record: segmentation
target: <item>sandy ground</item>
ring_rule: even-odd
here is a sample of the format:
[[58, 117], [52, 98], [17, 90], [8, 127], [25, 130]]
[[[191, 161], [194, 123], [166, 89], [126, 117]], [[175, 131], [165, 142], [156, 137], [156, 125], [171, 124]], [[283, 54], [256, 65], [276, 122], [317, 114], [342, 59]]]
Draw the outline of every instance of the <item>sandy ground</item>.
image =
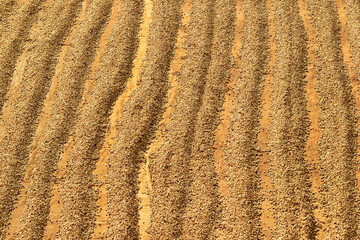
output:
[[[313, 63], [314, 59], [312, 52], [315, 46], [313, 30], [309, 20], [309, 15], [305, 6], [306, 0], [299, 0], [301, 12], [310, 41], [309, 48], [309, 71], [307, 75], [307, 106], [311, 122], [310, 133], [306, 149], [309, 165], [314, 167], [311, 177], [313, 185], [312, 190], [317, 194], [321, 183], [318, 171], [318, 142], [320, 138], [318, 94], [315, 90], [316, 82], [316, 74]], [[115, 105], [106, 134], [105, 142], [100, 152], [100, 160], [94, 173], [103, 183], [106, 170], [106, 163], [109, 156], [109, 150], [114, 143], [113, 139], [115, 135], [115, 124], [121, 116], [124, 104], [128, 98], [131, 91], [135, 89], [139, 73], [146, 50], [148, 29], [151, 20], [152, 0], [146, 0], [140, 35], [140, 46], [133, 70], [133, 75], [129, 81], [125, 91], [118, 99]], [[262, 98], [263, 106], [260, 124], [262, 128], [259, 137], [259, 143], [263, 153], [260, 166], [262, 183], [265, 199], [262, 205], [263, 209], [262, 223], [264, 233], [267, 240], [271, 235], [271, 230], [275, 222], [271, 214], [271, 205], [269, 201], [270, 180], [267, 173], [269, 167], [266, 146], [268, 139], [269, 119], [271, 92], [270, 84], [273, 78], [272, 69], [274, 64], [275, 48], [274, 38], [270, 37], [270, 51], [272, 56]], [[58, 80], [64, 65], [64, 58], [70, 47], [65, 45], [62, 49], [50, 91], [47, 96], [33, 143], [32, 149], [29, 155], [30, 159], [26, 169], [25, 178], [23, 182], [24, 187], [19, 196], [19, 201], [16, 205], [11, 218], [11, 225], [7, 239], [14, 239], [14, 234], [19, 224], [19, 220], [24, 206], [26, 187], [29, 181], [38, 142], [41, 136], [49, 116]], [[177, 93], [177, 83], [174, 73], [180, 70], [183, 61], [182, 57], [186, 51], [182, 48], [186, 33], [186, 29], [189, 19], [189, 11], [191, 4], [191, 0], [185, 0], [184, 9], [183, 27], [179, 31], [175, 56], [171, 65], [170, 76], [171, 88], [168, 95], [167, 109], [160, 124], [159, 128], [147, 154], [157, 150], [161, 143], [164, 135], [163, 129], [169, 122], [169, 118]], [[222, 196], [226, 196], [226, 187], [225, 174], [226, 169], [223, 149], [231, 112], [233, 96], [232, 88], [240, 76], [238, 68], [232, 68], [232, 75], [228, 87], [224, 109], [221, 114], [222, 121], [216, 132], [215, 153], [216, 165], [220, 180], [220, 191]], [[141, 239], [148, 239], [146, 230], [149, 225], [151, 209], [150, 210], [149, 193], [151, 189], [151, 178], [148, 167], [148, 160], [141, 166], [140, 175], [140, 190], [138, 194], [140, 201], [140, 231]], [[357, 109], [360, 109], [359, 79], [356, 78], [349, 48], [349, 36], [346, 24], [347, 19], [344, 7], [343, 0], [337, 0], [341, 25], [342, 44], [345, 62], [350, 76]], [[101, 39], [95, 60], [91, 65], [92, 71], [86, 84], [81, 107], [86, 104], [93, 85], [92, 79], [97, 69], [116, 15], [120, 9], [120, 0], [115, 0], [110, 19]], [[50, 218], [45, 233], [45, 239], [55, 239], [61, 206], [61, 199], [59, 194], [60, 180], [54, 185], [53, 196], [51, 200]], [[11, 112], [11, 104], [17, 97], [16, 91], [19, 85], [28, 54], [25, 50], [18, 60], [14, 77], [8, 95], [10, 99], [5, 105], [3, 112], [2, 121], [6, 122], [7, 117]], [[105, 186], [100, 187], [99, 209], [93, 239], [102, 239], [102, 234], [106, 229], [106, 212], [107, 208]], [[239, 54], [241, 46], [241, 32], [243, 24], [242, 3], [238, 0], [235, 42], [233, 48], [233, 58], [236, 65], [241, 65]], [[63, 176], [69, 151], [72, 145], [72, 138], [70, 137], [58, 166], [59, 170], [55, 173], [58, 180]], [[66, 43], [70, 42], [91, 0], [85, 0], [81, 13]], [[269, 15], [270, 33], [274, 34], [272, 11]], [[322, 220], [321, 211], [315, 210], [317, 219]], [[319, 231], [319, 239], [323, 239], [323, 232]], [[50, 5], [54, 0], [48, 0], [46, 4]], [[271, 10], [270, 0], [268, 0], [268, 6]], [[36, 24], [32, 30], [36, 32]], [[360, 173], [357, 177], [360, 181]]]

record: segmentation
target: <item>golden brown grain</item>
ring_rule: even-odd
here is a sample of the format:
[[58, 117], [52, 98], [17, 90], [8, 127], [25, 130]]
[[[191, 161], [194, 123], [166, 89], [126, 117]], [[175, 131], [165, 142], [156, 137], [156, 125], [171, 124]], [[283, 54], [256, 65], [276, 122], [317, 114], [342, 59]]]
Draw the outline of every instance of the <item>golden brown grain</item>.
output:
[[138, 213], [139, 209], [139, 203], [136, 195], [138, 191], [138, 180], [139, 164], [143, 161], [145, 152], [155, 134], [156, 129], [163, 113], [167, 95], [168, 87], [168, 81], [170, 65], [174, 51], [178, 29], [181, 21], [180, 15], [181, 9], [181, 2], [177, 0], [166, 1], [156, 0], [153, 3], [152, 21], [149, 30], [148, 43], [146, 55], [141, 71], [140, 78], [136, 87], [129, 99], [125, 104], [123, 113], [117, 125], [116, 143], [113, 147], [109, 160], [106, 177], [106, 184], [108, 204], [108, 228], [105, 234], [106, 239], [139, 239], [139, 217]]
[[352, 58], [354, 62], [357, 75], [357, 78], [360, 79], [360, 1], [356, 0], [344, 0], [347, 15], [348, 19], [347, 26], [348, 24], [350, 39], [350, 43]]
[[225, 239], [262, 239], [260, 220], [261, 210], [261, 203], [259, 165], [259, 147], [257, 141], [257, 136], [259, 132], [259, 122], [261, 110], [261, 97], [268, 59], [268, 34], [266, 1], [261, 0], [257, 1], [247, 0], [243, 1], [244, 21], [244, 28], [242, 34], [242, 46], [240, 54], [242, 63], [240, 76], [235, 87], [234, 105], [232, 111], [225, 149], [226, 163], [226, 180], [228, 187], [225, 209]]
[[[44, 0], [29, 0], [16, 11], [15, 14], [11, 20], [8, 29], [4, 33], [6, 36], [3, 43], [0, 44], [0, 113], [6, 99], [5, 96], [9, 88], [10, 83], [15, 69], [16, 62], [21, 53], [26, 42], [31, 28], [33, 23], [36, 18], [42, 4], [43, 4]], [[0, 9], [9, 7], [0, 5]], [[1, 11], [0, 14], [0, 19], [6, 16], [1, 16]], [[2, 24], [0, 21], [0, 25]]]
[[39, 142], [37, 152], [35, 158], [35, 167], [32, 172], [30, 182], [26, 192], [26, 199], [25, 208], [20, 221], [20, 226], [17, 235], [17, 239], [38, 239], [43, 236], [49, 213], [52, 184], [54, 180], [53, 174], [63, 146], [68, 138], [75, 121], [76, 113], [79, 104], [81, 100], [84, 83], [88, 75], [90, 68], [90, 64], [94, 56], [98, 40], [101, 34], [111, 10], [113, 0], [95, 0], [91, 4], [75, 35], [70, 43], [71, 47], [65, 59], [65, 65], [59, 80], [59, 83], [52, 108], [51, 114], [43, 134]]
[[315, 30], [315, 34], [318, 47], [315, 53], [316, 61], [316, 72], [318, 76], [318, 82], [317, 89], [319, 93], [319, 105], [321, 109], [320, 117], [321, 137], [319, 145], [320, 173], [322, 183], [321, 188], [321, 201], [325, 219], [325, 239], [337, 239], [341, 240], [358, 238], [357, 231], [359, 219], [359, 204], [357, 182], [356, 176], [357, 164], [356, 154], [357, 144], [356, 140], [358, 131], [356, 126], [357, 120], [355, 111], [354, 98], [352, 94], [349, 76], [345, 69], [344, 60], [342, 55], [340, 35], [340, 25], [335, 2], [330, 0], [323, 1], [317, 0], [312, 0], [308, 2], [308, 8], [311, 14], [312, 20]]
[[215, 168], [214, 155], [215, 132], [220, 122], [220, 112], [225, 99], [226, 87], [230, 76], [231, 60], [231, 49], [233, 44], [234, 34], [234, 25], [236, 17], [236, 1], [232, 0], [221, 0], [214, 3], [214, 20], [213, 35], [211, 51], [211, 59], [205, 81], [205, 86], [201, 104], [196, 118], [194, 135], [189, 162], [189, 174], [190, 186], [187, 198], [189, 199], [185, 211], [181, 239], [217, 239], [217, 230], [220, 226], [221, 219], [220, 196], [218, 190], [218, 179]]
[[60, 192], [63, 203], [61, 211], [58, 235], [58, 239], [87, 239], [91, 237], [94, 229], [96, 214], [96, 202], [98, 195], [97, 190], [93, 188], [101, 184], [91, 172], [96, 168], [96, 163], [99, 157], [99, 151], [104, 140], [105, 128], [108, 122], [112, 107], [118, 97], [124, 89], [127, 81], [131, 75], [132, 66], [138, 46], [138, 33], [140, 28], [143, 0], [125, 0], [121, 2], [121, 9], [115, 24], [112, 30], [103, 56], [100, 63], [99, 69], [95, 77], [95, 86], [91, 93], [89, 100], [80, 113], [79, 118], [74, 135], [74, 145], [70, 152], [70, 158], [67, 164], [67, 171], [63, 180], [63, 185]]
[[279, 239], [315, 239], [317, 233], [315, 219], [313, 212], [315, 199], [311, 191], [310, 172], [305, 153], [306, 142], [309, 134], [309, 121], [306, 107], [307, 105], [305, 93], [305, 79], [307, 68], [307, 38], [305, 28], [299, 13], [298, 0], [274, 0], [274, 7], [275, 38], [276, 46], [276, 64], [274, 70], [274, 78], [272, 86], [272, 95], [271, 118], [269, 150], [270, 166], [270, 177], [273, 188], [271, 192], [271, 200], [273, 204], [275, 221], [274, 238]]
[[191, 6], [189, 27], [185, 42], [185, 58], [181, 70], [180, 75], [177, 79], [179, 85], [178, 94], [174, 108], [174, 112], [170, 115], [171, 121], [165, 130], [167, 134], [158, 152], [149, 156], [150, 160], [149, 166], [152, 177], [152, 185], [151, 202], [153, 210], [151, 214], [149, 231], [150, 239], [175, 239], [181, 237], [182, 225], [182, 216], [186, 203], [186, 194], [188, 183], [188, 160], [190, 155], [192, 138], [193, 140], [195, 118], [201, 104], [201, 100], [204, 88], [205, 79], [210, 61], [213, 20], [214, 0], [202, 0], [200, 1], [194, 1]]
[[14, 105], [13, 112], [4, 128], [4, 134], [1, 140], [0, 151], [0, 167], [2, 171], [0, 173], [0, 213], [0, 238], [5, 235], [8, 220], [20, 189], [24, 171], [24, 166], [27, 162], [28, 158], [29, 147], [36, 128], [36, 122], [41, 110], [47, 92], [51, 83], [51, 78], [55, 71], [55, 67], [57, 59], [61, 46], [74, 23], [75, 18], [79, 12], [81, 4], [81, 0], [72, 0], [68, 2], [57, 0], [49, 11], [47, 16], [37, 38], [29, 47], [30, 52], [19, 91], [19, 96]]
[[15, 0], [0, 0], [0, 36], [2, 35], [4, 30], [8, 27], [8, 18], [10, 14], [13, 9], [17, 4], [17, 1]]

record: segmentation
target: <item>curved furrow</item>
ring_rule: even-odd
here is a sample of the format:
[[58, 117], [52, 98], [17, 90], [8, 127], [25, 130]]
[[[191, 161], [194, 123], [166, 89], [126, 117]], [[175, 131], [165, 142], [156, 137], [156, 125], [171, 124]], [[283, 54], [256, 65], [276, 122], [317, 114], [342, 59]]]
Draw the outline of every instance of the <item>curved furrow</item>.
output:
[[[15, 68], [17, 60], [21, 53], [29, 35], [32, 24], [37, 18], [37, 14], [45, 0], [28, 0], [22, 5], [17, 10], [9, 23], [9, 27], [5, 32], [6, 36], [3, 42], [0, 46], [0, 113], [6, 99], [6, 93], [8, 92], [9, 88]], [[0, 5], [0, 9], [5, 6]], [[2, 17], [0, 11], [0, 19]]]
[[66, 172], [63, 179], [63, 185], [60, 191], [63, 203], [61, 210], [58, 235], [57, 239], [90, 239], [95, 225], [97, 192], [93, 187], [99, 183], [92, 173], [96, 167], [96, 163], [99, 158], [99, 151], [104, 140], [104, 135], [111, 111], [113, 105], [118, 97], [123, 91], [130, 76], [136, 52], [138, 48], [138, 35], [140, 27], [143, 5], [143, 0], [125, 0], [121, 2], [121, 9], [116, 22], [111, 33], [97, 73], [95, 77], [95, 85], [91, 93], [89, 101], [84, 107], [79, 116], [74, 135], [74, 144], [71, 150]]
[[230, 76], [232, 46], [234, 37], [234, 27], [236, 16], [236, 1], [232, 0], [219, 0], [214, 5], [214, 25], [211, 56], [202, 103], [196, 119], [194, 136], [189, 163], [190, 176], [189, 201], [186, 207], [184, 218], [184, 222], [181, 239], [217, 239], [217, 235], [216, 230], [219, 228], [221, 220], [221, 204], [220, 195], [218, 189], [218, 179], [215, 167], [214, 154], [215, 132], [220, 122], [220, 113], [225, 99], [226, 85]]
[[149, 30], [148, 45], [146, 54], [138, 84], [128, 100], [125, 104], [123, 113], [117, 125], [116, 142], [112, 149], [107, 168], [106, 182], [108, 209], [108, 228], [105, 234], [106, 239], [139, 239], [139, 202], [137, 198], [139, 165], [144, 159], [144, 154], [155, 135], [155, 131], [163, 113], [168, 91], [168, 77], [170, 68], [170, 64], [174, 53], [178, 30], [181, 20], [181, 1], [176, 0], [166, 1], [157, 0], [153, 2], [152, 19]]
[[270, 176], [273, 189], [271, 193], [271, 199], [273, 203], [275, 223], [274, 238], [278, 239], [316, 239], [316, 226], [313, 212], [314, 197], [311, 191], [310, 173], [305, 155], [305, 147], [309, 132], [309, 121], [306, 107], [305, 82], [307, 67], [307, 35], [300, 14], [297, 0], [277, 0], [274, 2], [276, 55], [276, 63], [274, 71], [274, 80], [272, 88], [272, 102], [269, 150], [270, 154]]
[[320, 191], [321, 193], [321, 201], [325, 219], [325, 239], [353, 239], [357, 238], [357, 230], [359, 222], [359, 203], [356, 174], [357, 166], [356, 152], [357, 144], [357, 117], [355, 111], [354, 98], [352, 95], [349, 76], [346, 71], [341, 48], [339, 15], [338, 17], [336, 6], [334, 1], [312, 0], [308, 2], [308, 6], [313, 22], [317, 44], [317, 51], [315, 52], [318, 81], [317, 89], [319, 93], [319, 105], [321, 109], [320, 117], [321, 137], [319, 145], [320, 173], [322, 183]]
[[37, 126], [36, 121], [40, 113], [47, 92], [51, 83], [51, 78], [55, 71], [55, 66], [59, 52], [64, 41], [72, 26], [81, 6], [82, 0], [72, 0], [66, 3], [60, 0], [55, 2], [49, 11], [46, 19], [44, 19], [44, 24], [37, 35], [37, 39], [29, 46], [29, 55], [19, 90], [19, 96], [13, 106], [12, 113], [7, 124], [4, 129], [3, 139], [1, 139], [0, 152], [1, 167], [0, 178], [0, 213], [0, 240], [5, 234], [8, 220], [20, 189], [24, 171], [24, 166], [28, 159], [29, 146]]
[[360, 79], [360, 1], [356, 0], [343, 0], [345, 5], [347, 15], [348, 19], [347, 26], [348, 24], [350, 39], [350, 46], [351, 50], [352, 58], [354, 62], [356, 71], [357, 73], [358, 79]]
[[188, 163], [194, 131], [194, 122], [201, 103], [207, 71], [210, 61], [213, 20], [213, 10], [214, 4], [213, 0], [202, 0], [193, 2], [191, 7], [189, 27], [185, 42], [186, 53], [184, 62], [177, 80], [179, 85], [177, 98], [174, 105], [170, 123], [166, 127], [165, 131], [167, 133], [160, 148], [156, 153], [149, 156], [149, 165], [152, 181], [151, 205], [152, 209], [150, 220], [149, 235], [151, 239], [175, 239], [181, 236], [182, 226], [182, 216], [185, 206], [186, 189], [188, 184]]
[[77, 110], [82, 97], [82, 93], [90, 68], [90, 64], [94, 57], [98, 39], [100, 38], [103, 29], [111, 11], [112, 4], [113, 0], [95, 0], [91, 4], [87, 13], [71, 43], [71, 47], [65, 59], [65, 65], [59, 80], [58, 88], [55, 96], [51, 114], [43, 134], [39, 142], [37, 152], [35, 158], [35, 166], [31, 174], [30, 182], [26, 192], [26, 199], [25, 208], [20, 221], [20, 227], [17, 233], [17, 239], [38, 239], [43, 236], [45, 227], [47, 223], [50, 206], [50, 202], [53, 179], [53, 174], [63, 146], [68, 138], [71, 129], [74, 124]]
[[259, 154], [258, 135], [260, 127], [259, 123], [261, 111], [261, 99], [269, 55], [268, 48], [268, 24], [266, 2], [265, 0], [254, 1], [250, 0], [243, 1], [244, 23], [244, 27], [242, 35], [242, 45], [240, 54], [242, 63], [241, 68], [241, 76], [238, 81], [234, 90], [235, 94], [230, 123], [228, 130], [225, 152], [227, 173], [226, 178], [228, 188], [226, 198], [226, 202], [224, 213], [226, 223], [225, 232], [226, 239], [262, 239], [261, 218], [261, 202], [262, 198], [260, 192]]

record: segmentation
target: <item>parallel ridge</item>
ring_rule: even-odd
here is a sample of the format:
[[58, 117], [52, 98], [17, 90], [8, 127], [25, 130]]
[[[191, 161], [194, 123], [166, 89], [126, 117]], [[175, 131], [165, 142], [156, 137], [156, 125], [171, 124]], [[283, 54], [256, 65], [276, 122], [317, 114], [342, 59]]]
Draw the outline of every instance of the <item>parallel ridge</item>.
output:
[[156, 153], [149, 156], [150, 160], [149, 166], [152, 179], [152, 186], [153, 190], [151, 194], [152, 213], [151, 211], [149, 233], [150, 239], [176, 239], [181, 236], [182, 226], [182, 217], [186, 204], [186, 189], [188, 185], [188, 163], [194, 131], [194, 124], [196, 116], [201, 104], [207, 70], [210, 62], [214, 4], [214, 0], [201, 0], [199, 1], [194, 1], [191, 6], [189, 27], [184, 46], [186, 50], [184, 63], [181, 68], [180, 75], [177, 80], [179, 85], [174, 111], [171, 115], [171, 121], [165, 130], [167, 133], [160, 148]]
[[345, 67], [341, 49], [339, 17], [337, 13], [335, 2], [330, 0], [325, 1], [321, 0], [310, 0], [308, 4], [315, 30], [316, 41], [318, 46], [318, 50], [315, 54], [317, 60], [316, 65], [316, 69], [318, 77], [319, 104], [321, 108], [320, 119], [321, 133], [320, 148], [319, 152], [320, 158], [320, 174], [322, 182], [321, 191], [322, 196], [321, 200], [325, 219], [325, 239], [358, 239], [356, 233], [360, 215], [356, 174], [357, 164], [356, 154], [357, 142], [357, 127], [356, 129], [357, 119], [355, 111], [354, 100], [352, 95], [349, 77]]
[[51, 115], [38, 146], [37, 152], [35, 158], [35, 166], [31, 174], [30, 182], [26, 194], [26, 199], [25, 208], [20, 221], [20, 227], [17, 233], [17, 239], [38, 239], [43, 237], [49, 214], [52, 185], [54, 178], [53, 174], [56, 169], [56, 164], [59, 159], [62, 149], [68, 138], [75, 121], [76, 113], [81, 99], [85, 81], [87, 79], [90, 68], [90, 64], [93, 59], [98, 41], [107, 20], [110, 14], [113, 0], [94, 0], [87, 11], [86, 15], [71, 42], [71, 47], [65, 59], [65, 65], [59, 80], [59, 83], [52, 108]]
[[213, 35], [211, 57], [201, 106], [196, 119], [194, 137], [192, 145], [191, 154], [189, 160], [191, 185], [189, 191], [189, 201], [184, 216], [183, 234], [181, 239], [217, 239], [216, 230], [220, 227], [221, 207], [221, 202], [218, 187], [218, 179], [215, 167], [214, 154], [215, 132], [220, 122], [220, 114], [225, 98], [226, 88], [230, 75], [232, 46], [234, 37], [234, 27], [236, 16], [236, 0], [218, 0], [214, 5], [214, 31]]
[[55, 71], [55, 66], [61, 46], [75, 21], [80, 9], [82, 1], [78, 0], [64, 1], [58, 0], [52, 6], [43, 22], [43, 26], [38, 33], [37, 38], [29, 47], [29, 56], [19, 91], [18, 92], [19, 96], [14, 103], [12, 114], [9, 118], [8, 124], [5, 127], [3, 138], [1, 139], [0, 152], [0, 189], [0, 223], [0, 239], [4, 237], [9, 218], [20, 190], [24, 172], [24, 166], [27, 162], [28, 158], [29, 146], [37, 126], [36, 122], [42, 108], [45, 97], [51, 83], [51, 78]]
[[344, 0], [345, 5], [348, 19], [347, 23], [349, 28], [350, 42], [350, 46], [351, 50], [352, 58], [354, 62], [357, 73], [358, 79], [360, 79], [360, 1], [356, 0]]
[[[15, 68], [16, 62], [22, 51], [25, 43], [30, 31], [33, 22], [36, 18], [41, 6], [45, 0], [28, 0], [17, 10], [15, 14], [10, 21], [8, 29], [5, 32], [6, 36], [3, 43], [1, 43], [0, 48], [0, 113], [6, 99], [5, 97], [10, 85], [13, 74]], [[6, 8], [9, 6], [7, 5], [3, 7], [0, 2], [0, 25], [4, 23], [1, 22], [2, 17], [1, 14], [2, 7]], [[2, 1], [8, 3], [12, 1], [10, 1]]]
[[310, 171], [308, 167], [305, 151], [306, 142], [309, 134], [309, 122], [305, 92], [307, 64], [307, 35], [300, 14], [297, 0], [276, 0], [274, 3], [276, 55], [276, 63], [274, 71], [274, 81], [272, 87], [272, 98], [271, 119], [269, 148], [270, 152], [270, 177], [273, 188], [271, 192], [271, 199], [274, 209], [275, 226], [273, 238], [278, 239], [316, 239], [316, 227], [314, 213], [314, 197], [311, 191]]
[[91, 93], [89, 101], [81, 112], [78, 121], [74, 135], [74, 145], [70, 152], [70, 156], [67, 165], [67, 171], [64, 177], [63, 185], [60, 192], [63, 203], [61, 211], [58, 236], [58, 239], [90, 239], [94, 229], [97, 209], [96, 204], [98, 193], [93, 187], [98, 184], [98, 181], [92, 173], [96, 167], [96, 163], [99, 158], [99, 152], [103, 142], [106, 128], [113, 104], [125, 88], [127, 80], [130, 78], [134, 60], [138, 46], [138, 32], [139, 34], [143, 7], [143, 0], [123, 0], [121, 3], [121, 9], [116, 22], [113, 27], [103, 56], [101, 59], [100, 65], [95, 77], [95, 86]]
[[8, 22], [8, 18], [10, 13], [14, 7], [17, 3], [17, 1], [15, 0], [0, 0], [0, 36], [2, 35], [4, 30], [7, 26]]
[[139, 239], [139, 227], [138, 223], [139, 219], [139, 201], [136, 195], [138, 191], [138, 181], [139, 165], [144, 159], [144, 154], [155, 135], [155, 131], [163, 113], [169, 85], [168, 80], [170, 65], [174, 53], [178, 30], [181, 20], [181, 1], [175, 0], [168, 1], [154, 0], [153, 5], [152, 21], [149, 30], [148, 44], [145, 61], [140, 76], [139, 83], [124, 106], [124, 110], [117, 126], [118, 131], [116, 137], [116, 142], [112, 150], [107, 169], [106, 179], [106, 183], [108, 206], [108, 228], [105, 234], [106, 239]]
[[261, 202], [262, 198], [260, 192], [259, 155], [259, 146], [257, 140], [260, 127], [259, 121], [261, 113], [261, 99], [269, 55], [268, 48], [268, 24], [266, 4], [266, 0], [243, 0], [244, 22], [244, 28], [242, 34], [242, 46], [240, 54], [242, 63], [241, 70], [241, 75], [234, 90], [235, 94], [233, 107], [227, 137], [226, 146], [224, 150], [226, 158], [227, 171], [227, 175], [226, 179], [228, 188], [224, 213], [226, 222], [225, 231], [226, 239], [261, 239], [262, 235], [261, 222], [260, 218], [261, 212]]

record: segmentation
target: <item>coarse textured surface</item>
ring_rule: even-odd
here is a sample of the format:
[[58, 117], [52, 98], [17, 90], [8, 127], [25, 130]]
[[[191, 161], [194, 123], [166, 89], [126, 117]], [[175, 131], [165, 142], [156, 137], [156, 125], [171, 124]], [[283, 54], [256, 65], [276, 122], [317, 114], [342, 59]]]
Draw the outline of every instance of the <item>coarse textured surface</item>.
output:
[[351, 52], [353, 60], [357, 74], [357, 77], [360, 78], [360, 1], [356, 0], [343, 0], [344, 4], [345, 4], [348, 21], [347, 24], [348, 24], [350, 39]]
[[358, 134], [360, 101], [359, 63], [360, 1], [355, 0], [70, 0], [0, 0], [0, 239], [212, 239], [360, 239], [359, 180]]
[[104, 24], [109, 16], [112, 4], [111, 0], [100, 0], [92, 2], [86, 15], [80, 24], [78, 31], [71, 42], [71, 47], [65, 59], [65, 65], [59, 80], [58, 87], [55, 97], [50, 118], [47, 123], [46, 127], [40, 140], [39, 140], [37, 153], [34, 160], [36, 165], [32, 172], [32, 176], [26, 192], [26, 202], [17, 236], [18, 239], [37, 239], [43, 236], [44, 231], [48, 218], [50, 206], [50, 197], [52, 185], [54, 178], [53, 174], [63, 146], [68, 138], [75, 121], [76, 113], [82, 94], [84, 83], [88, 75], [89, 69], [89, 62], [92, 61], [97, 43], [102, 31]]
[[[16, 61], [19, 56], [23, 50], [22, 48], [27, 40], [31, 26], [31, 23], [35, 20], [40, 7], [44, 0], [32, 0], [24, 2], [26, 3], [21, 6], [11, 20], [9, 26], [3, 34], [6, 35], [4, 41], [0, 47], [0, 111], [3, 106], [6, 99], [5, 96], [8, 90], [15, 67]], [[4, 6], [0, 6], [0, 10], [6, 7]], [[0, 20], [1, 19], [6, 16], [0, 16]]]
[[263, 84], [265, 76], [266, 68], [269, 57], [268, 46], [268, 25], [266, 3], [264, 0], [258, 1], [247, 0], [243, 1], [244, 17], [244, 27], [241, 41], [242, 45], [241, 51], [239, 54], [242, 62], [241, 69], [241, 76], [238, 77], [234, 92], [235, 97], [232, 110], [232, 114], [228, 130], [227, 143], [225, 150], [227, 174], [226, 178], [228, 187], [226, 198], [225, 217], [226, 222], [225, 227], [225, 233], [226, 239], [256, 239], [261, 238], [262, 234], [260, 217], [261, 213], [261, 200], [259, 166], [259, 147], [257, 141], [259, 129], [259, 123], [261, 103], [260, 98], [263, 91]]
[[216, 172], [214, 161], [214, 155], [215, 131], [220, 122], [219, 114], [220, 114], [225, 97], [225, 89], [229, 79], [231, 63], [231, 49], [233, 41], [236, 5], [234, 0], [223, 0], [215, 2], [214, 6], [215, 10], [212, 45], [211, 52], [211, 58], [206, 78], [202, 102], [195, 121], [195, 128], [191, 152], [189, 159], [189, 180], [188, 202], [186, 206], [182, 231], [182, 239], [217, 239], [217, 230], [221, 221], [220, 196], [218, 189], [218, 178]]
[[[167, 77], [175, 46], [178, 29], [180, 22], [180, 11], [181, 2], [177, 0], [169, 0], [165, 2], [160, 0], [154, 0], [153, 5], [152, 22], [150, 27], [146, 57], [143, 64], [137, 86], [125, 104], [122, 116], [117, 124], [118, 131], [116, 136], [116, 140], [109, 160], [106, 179], [108, 206], [108, 228], [105, 234], [105, 239], [139, 239], [138, 215], [139, 203], [136, 195], [138, 191], [138, 177], [139, 165], [144, 159], [144, 154], [153, 136], [164, 109], [168, 88], [168, 81]], [[167, 32], [161, 29], [169, 29]]]
[[[57, 55], [65, 38], [72, 26], [81, 6], [81, 0], [73, 0], [67, 4], [63, 1], [56, 1], [47, 14], [36, 40], [29, 47], [29, 54], [23, 74], [21, 85], [18, 90], [20, 94], [11, 109], [13, 113], [4, 125], [4, 134], [2, 135], [0, 149], [1, 168], [0, 177], [0, 210], [2, 213], [0, 216], [0, 238], [4, 237], [8, 221], [21, 187], [21, 181], [24, 175], [24, 166], [27, 163], [29, 147], [37, 125], [37, 118], [40, 113], [46, 94], [51, 84], [51, 78], [55, 70]], [[60, 19], [57, 18], [61, 12]]]
[[170, 115], [171, 120], [169, 125], [164, 129], [167, 133], [157, 153], [149, 156], [150, 160], [150, 172], [152, 179], [152, 186], [151, 203], [154, 208], [150, 217], [150, 227], [149, 229], [150, 239], [175, 239], [181, 237], [182, 225], [182, 219], [186, 204], [186, 193], [188, 190], [188, 172], [189, 168], [188, 164], [191, 148], [191, 143], [194, 133], [194, 124], [197, 113], [201, 104], [201, 100], [204, 89], [205, 78], [210, 61], [210, 55], [213, 25], [213, 17], [212, 13], [214, 6], [214, 0], [201, 0], [192, 3], [187, 37], [185, 41], [185, 59], [181, 69], [177, 80], [179, 84], [178, 95], [175, 103], [173, 107], [175, 111]]
[[70, 156], [66, 166], [67, 168], [60, 193], [63, 201], [60, 217], [58, 239], [87, 239], [91, 237], [95, 224], [96, 203], [98, 192], [94, 187], [100, 183], [92, 173], [96, 166], [96, 162], [99, 157], [99, 150], [103, 142], [106, 124], [111, 108], [118, 96], [124, 89], [126, 82], [130, 76], [132, 64], [137, 46], [137, 36], [141, 18], [142, 0], [136, 1], [131, 0], [127, 1], [122, 1], [118, 21], [113, 28], [104, 54], [98, 71], [95, 77], [95, 85], [90, 94], [90, 98], [80, 114], [73, 140], [74, 144], [69, 154]]
[[276, 59], [274, 70], [274, 76], [272, 88], [272, 100], [269, 151], [270, 169], [270, 177], [273, 188], [271, 199], [274, 207], [275, 228], [274, 235], [275, 239], [316, 239], [316, 225], [313, 211], [314, 197], [310, 190], [311, 184], [309, 176], [310, 171], [305, 156], [305, 147], [309, 131], [309, 122], [306, 108], [305, 85], [307, 58], [307, 38], [305, 28], [299, 13], [298, 0], [285, 1], [281, 0], [274, 0], [274, 7], [275, 16], [274, 21], [275, 25]]
[[314, 23], [317, 42], [318, 47], [315, 56], [318, 60], [315, 64], [318, 74], [319, 79], [317, 87], [319, 94], [319, 105], [321, 109], [320, 118], [321, 137], [319, 145], [320, 173], [322, 183], [321, 188], [321, 202], [324, 209], [325, 225], [325, 239], [354, 239], [358, 238], [359, 204], [359, 198], [356, 175], [356, 171], [358, 168], [358, 162], [356, 158], [357, 140], [357, 117], [355, 111], [354, 97], [352, 95], [349, 75], [346, 70], [341, 50], [340, 25], [338, 18], [337, 7], [334, 1], [325, 1], [313, 0], [307, 3]]

